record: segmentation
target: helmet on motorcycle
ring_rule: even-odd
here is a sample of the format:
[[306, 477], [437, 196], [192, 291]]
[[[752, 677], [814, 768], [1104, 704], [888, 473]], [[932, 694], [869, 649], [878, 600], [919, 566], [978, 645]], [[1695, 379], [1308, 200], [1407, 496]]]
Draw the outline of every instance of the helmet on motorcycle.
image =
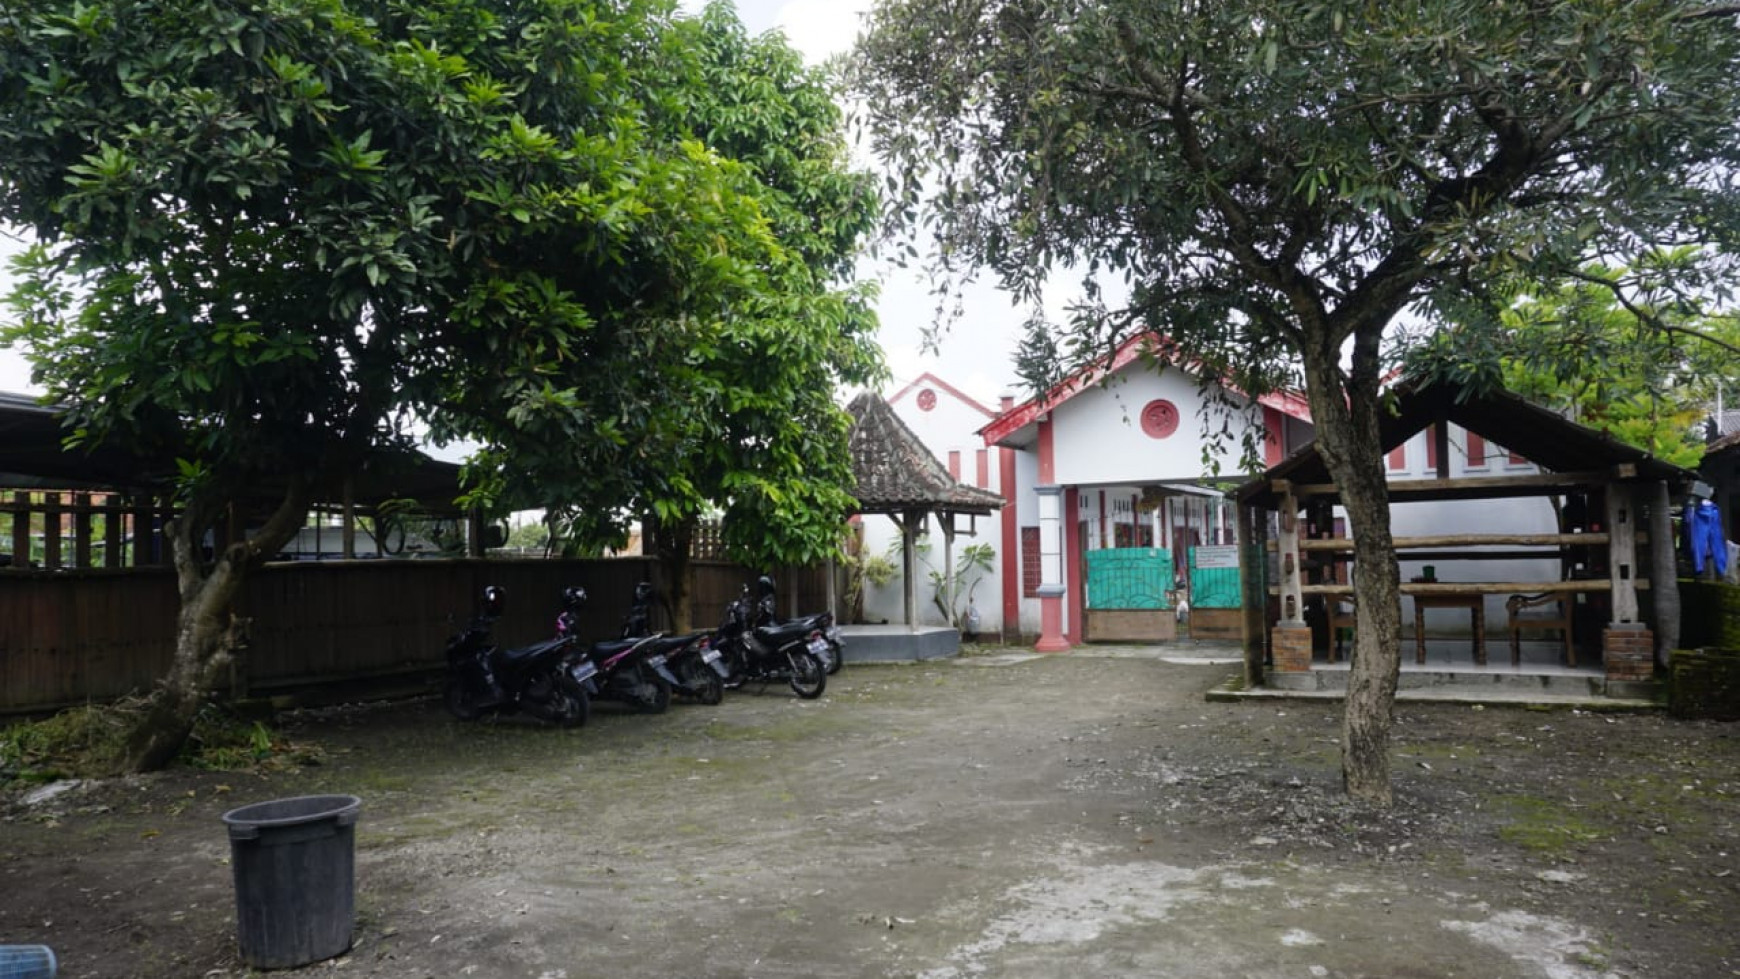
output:
[[649, 602], [655, 590], [649, 581], [643, 581], [636, 584], [633, 594], [633, 601], [637, 604], [645, 604]]
[[775, 584], [773, 578], [768, 575], [762, 575], [758, 580], [757, 584], [760, 594], [763, 598], [771, 596], [775, 593]]
[[490, 585], [485, 588], [482, 605], [483, 614], [492, 617], [500, 617], [505, 610], [506, 590], [502, 586]]
[[561, 594], [563, 608], [572, 609], [577, 609], [586, 602], [587, 594], [584, 588], [579, 586], [571, 586], [564, 589]]

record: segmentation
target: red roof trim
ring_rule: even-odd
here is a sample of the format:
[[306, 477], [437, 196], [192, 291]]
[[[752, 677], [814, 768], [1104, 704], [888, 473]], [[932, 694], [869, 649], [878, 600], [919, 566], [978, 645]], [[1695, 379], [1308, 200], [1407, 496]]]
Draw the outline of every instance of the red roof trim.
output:
[[[998, 416], [980, 431], [986, 445], [995, 445], [1070, 399], [1089, 386], [1120, 370], [1145, 353], [1176, 363], [1180, 357], [1170, 340], [1150, 332], [1133, 337], [1123, 343], [1109, 359], [1083, 367], [1061, 382], [1043, 399], [1032, 399]], [[1258, 403], [1305, 422], [1311, 422], [1309, 406], [1304, 393], [1288, 391], [1263, 395], [1257, 399]]]
[[887, 399], [891, 405], [906, 395], [928, 384], [936, 387], [983, 414], [988, 418], [995, 418], [997, 413], [930, 372], [924, 372]]

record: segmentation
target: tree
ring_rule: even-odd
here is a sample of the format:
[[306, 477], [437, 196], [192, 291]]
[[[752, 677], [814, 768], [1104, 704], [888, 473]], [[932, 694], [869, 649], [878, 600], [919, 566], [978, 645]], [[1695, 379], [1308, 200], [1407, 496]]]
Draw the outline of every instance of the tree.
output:
[[[697, 18], [677, 23], [651, 86], [661, 93], [652, 124], [673, 140], [691, 140], [726, 163], [730, 191], [752, 217], [727, 251], [738, 258], [737, 289], [729, 295], [698, 290], [636, 297], [644, 329], [612, 352], [625, 363], [601, 382], [596, 357], [571, 359], [547, 379], [555, 396], [573, 409], [554, 430], [510, 417], [491, 424], [487, 403], [453, 416], [456, 428], [487, 432], [493, 491], [522, 505], [551, 508], [576, 540], [587, 546], [620, 541], [631, 518], [640, 516], [663, 566], [677, 628], [688, 627], [687, 564], [695, 522], [707, 513], [723, 513], [729, 552], [750, 566], [815, 562], [836, 553], [841, 524], [852, 508], [846, 414], [833, 397], [838, 383], [866, 384], [882, 372], [867, 289], [846, 285], [860, 240], [875, 224], [878, 201], [872, 176], [849, 167], [833, 88], [776, 34], [750, 39], [728, 3], [714, 3]], [[598, 418], [626, 424], [599, 439]]]
[[855, 75], [878, 152], [895, 168], [900, 208], [935, 232], [937, 265], [982, 265], [1029, 298], [1056, 267], [1075, 266], [1093, 290], [1108, 276], [1129, 283], [1130, 302], [1071, 323], [1061, 350], [1081, 362], [1134, 330], [1159, 329], [1209, 370], [1253, 394], [1302, 376], [1321, 453], [1340, 490], [1355, 541], [1361, 623], [1346, 703], [1342, 764], [1345, 787], [1357, 799], [1389, 805], [1388, 740], [1399, 665], [1400, 601], [1380, 443], [1386, 329], [1405, 310], [1431, 324], [1491, 328], [1499, 311], [1481, 283], [1503, 276], [1550, 284], [1601, 256], [1731, 238], [1739, 197], [1733, 183], [1738, 92], [1736, 8], [1668, 1], [1437, 0], [1357, 5], [1308, 0], [1248, 0], [1209, 4], [1144, 0], [880, 0], [858, 49]]
[[[128, 749], [129, 768], [157, 768], [173, 757], [236, 638], [228, 610], [248, 569], [294, 533], [315, 493], [330, 493], [367, 455], [406, 444], [410, 417], [463, 403], [524, 420], [574, 411], [547, 381], [572, 360], [597, 358], [596, 383], [627, 383], [662, 364], [637, 361], [633, 344], [650, 328], [641, 306], [652, 295], [731, 297], [745, 279], [745, 264], [720, 245], [766, 236], [732, 169], [693, 142], [670, 139], [652, 124], [659, 94], [644, 83], [667, 58], [668, 0], [459, 0], [434, 6], [397, 0], [47, 0], [0, 15], [0, 220], [34, 229], [42, 244], [26, 258], [6, 339], [27, 345], [39, 381], [67, 405], [76, 439], [122, 438], [181, 459], [180, 513], [170, 526], [180, 599], [176, 655]], [[222, 514], [259, 487], [273, 487], [278, 503], [251, 533], [208, 559], [201, 549]], [[623, 439], [634, 418], [595, 422], [595, 440]]]
[[1740, 355], [1740, 322], [1732, 315], [1707, 315], [1699, 298], [1677, 294], [1676, 273], [1698, 257], [1686, 248], [1648, 255], [1635, 269], [1587, 267], [1552, 291], [1525, 292], [1509, 300], [1500, 311], [1500, 332], [1480, 331], [1449, 330], [1426, 338], [1409, 354], [1409, 372], [1478, 388], [1494, 383], [1675, 464], [1696, 469], [1704, 453], [1705, 437], [1702, 422], [1725, 382], [1732, 385], [1736, 355]]

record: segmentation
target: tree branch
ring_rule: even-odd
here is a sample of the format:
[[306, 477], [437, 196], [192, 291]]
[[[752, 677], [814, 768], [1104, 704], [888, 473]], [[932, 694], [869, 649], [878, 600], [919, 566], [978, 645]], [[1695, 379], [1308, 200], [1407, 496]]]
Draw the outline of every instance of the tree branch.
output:
[[1571, 269], [1566, 272], [1568, 277], [1605, 288], [1626, 311], [1650, 328], [1664, 334], [1684, 336], [1703, 341], [1740, 356], [1740, 346], [1718, 337], [1712, 336], [1694, 328], [1669, 323], [1653, 312], [1636, 304], [1625, 292], [1620, 281], [1577, 269]]

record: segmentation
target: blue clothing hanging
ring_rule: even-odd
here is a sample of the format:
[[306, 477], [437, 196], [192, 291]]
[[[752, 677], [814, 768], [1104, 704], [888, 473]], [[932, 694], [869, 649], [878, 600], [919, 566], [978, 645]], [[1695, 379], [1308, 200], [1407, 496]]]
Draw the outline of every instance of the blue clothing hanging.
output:
[[1706, 561], [1710, 562], [1719, 576], [1726, 574], [1728, 558], [1719, 509], [1715, 503], [1705, 500], [1693, 507], [1688, 507], [1685, 516], [1687, 545], [1690, 550], [1694, 571], [1699, 574], [1703, 573]]

